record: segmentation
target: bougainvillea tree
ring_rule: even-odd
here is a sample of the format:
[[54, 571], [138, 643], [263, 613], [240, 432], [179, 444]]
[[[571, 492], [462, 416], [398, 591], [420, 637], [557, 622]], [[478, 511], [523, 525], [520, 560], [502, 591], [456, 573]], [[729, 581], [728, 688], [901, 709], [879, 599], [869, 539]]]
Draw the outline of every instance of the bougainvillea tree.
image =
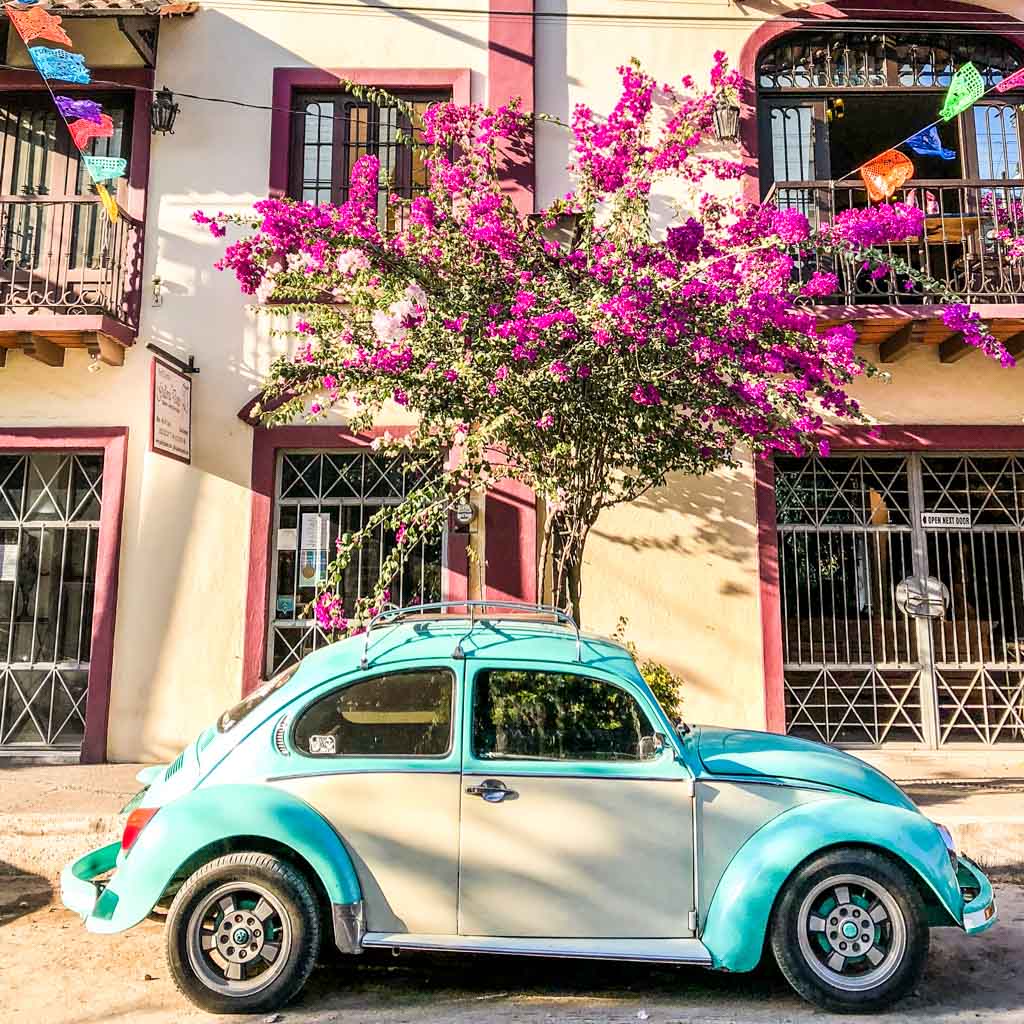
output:
[[[364, 155], [353, 168], [347, 200], [338, 206], [266, 199], [251, 217], [194, 215], [221, 236], [231, 221], [249, 230], [221, 260], [264, 311], [288, 319], [294, 353], [276, 360], [265, 382], [263, 408], [270, 423], [320, 417], [341, 404], [357, 429], [369, 425], [388, 401], [407, 407], [419, 424], [411, 433], [379, 445], [425, 473], [401, 504], [382, 508], [358, 532], [341, 536], [326, 586], [316, 600], [317, 617], [327, 630], [357, 629], [384, 599], [404, 560], [419, 541], [441, 533], [455, 504], [506, 477], [533, 488], [546, 509], [541, 574], [549, 565], [554, 596], [580, 614], [581, 560], [589, 532], [603, 509], [635, 499], [676, 471], [697, 475], [734, 464], [738, 452], [828, 452], [820, 431], [826, 418], [863, 419], [847, 386], [872, 368], [855, 355], [853, 326], [820, 329], [809, 305], [836, 290], [839, 255], [874, 274], [901, 273], [910, 289], [955, 299], [883, 247], [922, 234], [922, 211], [897, 203], [844, 212], [831, 223], [812, 226], [803, 212], [733, 199], [742, 167], [715, 155], [712, 115], [717, 102], [736, 93], [741, 80], [717, 54], [708, 87], [661, 85], [634, 63], [619, 69], [622, 96], [606, 118], [578, 105], [566, 131], [573, 190], [535, 217], [520, 216], [500, 185], [502, 152], [526, 145], [535, 120], [512, 104], [493, 111], [443, 102], [429, 107], [415, 141], [425, 172], [425, 189], [410, 200], [391, 195], [381, 209], [378, 160]], [[391, 528], [397, 541], [372, 594], [347, 609], [335, 593], [339, 574], [369, 534]], [[951, 301], [944, 315], [967, 342], [1004, 361], [1010, 358], [968, 307]], [[667, 229], [652, 230], [649, 200], [654, 187], [678, 197], [678, 217]], [[370, 100], [403, 109], [402, 100], [370, 92]]]

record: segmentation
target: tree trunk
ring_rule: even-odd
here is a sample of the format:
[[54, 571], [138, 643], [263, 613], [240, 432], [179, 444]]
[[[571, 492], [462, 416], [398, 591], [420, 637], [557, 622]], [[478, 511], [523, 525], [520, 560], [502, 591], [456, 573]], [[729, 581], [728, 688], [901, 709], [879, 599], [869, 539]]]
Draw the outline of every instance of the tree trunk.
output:
[[554, 514], [550, 522], [551, 529], [550, 538], [553, 604], [571, 613], [577, 624], [581, 624], [582, 576], [582, 563], [585, 546], [591, 523], [568, 516], [562, 511]]

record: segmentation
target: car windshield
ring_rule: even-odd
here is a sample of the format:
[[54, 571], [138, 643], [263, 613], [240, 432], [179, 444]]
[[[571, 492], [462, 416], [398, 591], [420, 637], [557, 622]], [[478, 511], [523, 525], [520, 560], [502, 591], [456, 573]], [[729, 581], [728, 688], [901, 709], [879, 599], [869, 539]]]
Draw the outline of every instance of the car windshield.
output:
[[223, 713], [217, 721], [217, 728], [219, 732], [226, 733], [287, 682], [298, 668], [300, 663], [298, 663], [284, 670]]

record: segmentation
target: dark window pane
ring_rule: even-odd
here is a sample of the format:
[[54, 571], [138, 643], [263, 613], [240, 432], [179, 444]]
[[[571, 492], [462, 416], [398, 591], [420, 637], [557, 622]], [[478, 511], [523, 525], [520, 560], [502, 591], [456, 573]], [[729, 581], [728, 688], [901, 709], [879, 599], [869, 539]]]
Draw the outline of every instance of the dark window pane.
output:
[[372, 152], [380, 160], [380, 179], [378, 195], [378, 211], [384, 230], [393, 231], [401, 226], [395, 218], [396, 210], [387, 208], [387, 195], [392, 192], [408, 199], [426, 189], [427, 176], [422, 157], [414, 153], [408, 140], [419, 136], [422, 130], [422, 115], [430, 104], [451, 98], [445, 93], [403, 94], [413, 111], [413, 120], [394, 107], [382, 107], [339, 92], [301, 97], [298, 102], [305, 115], [296, 126], [290, 195], [315, 204], [347, 199], [352, 168], [361, 156]]
[[503, 670], [483, 672], [476, 680], [473, 701], [473, 749], [477, 757], [597, 761], [646, 759], [651, 754], [640, 747], [642, 739], [655, 735], [649, 720], [632, 696], [614, 685], [575, 674]]
[[72, 495], [70, 517], [71, 521], [97, 521], [100, 517], [100, 503], [102, 491], [102, 455], [81, 455], [73, 457], [72, 478]]
[[393, 674], [362, 681], [333, 692], [312, 705], [297, 721], [293, 736], [295, 745], [302, 752], [313, 755], [358, 756], [441, 757], [450, 750], [454, 680], [451, 671], [439, 669]]
[[0, 522], [16, 521], [20, 516], [21, 506], [27, 463], [26, 457], [21, 455], [0, 455]]

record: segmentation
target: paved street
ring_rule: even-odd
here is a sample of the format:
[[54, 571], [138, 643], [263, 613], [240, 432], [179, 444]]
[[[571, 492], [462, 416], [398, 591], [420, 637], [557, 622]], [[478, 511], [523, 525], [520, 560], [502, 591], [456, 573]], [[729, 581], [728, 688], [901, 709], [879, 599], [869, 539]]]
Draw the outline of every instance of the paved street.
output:
[[[642, 1019], [657, 1024], [764, 1024], [858, 1020], [815, 1012], [797, 999], [774, 970], [736, 977], [688, 969], [654, 969], [631, 965], [526, 959], [380, 955], [349, 963], [334, 961], [318, 969], [299, 1003], [281, 1013], [281, 1024], [403, 1024], [456, 1024], [568, 1022], [575, 1024], [622, 1024]], [[0, 1005], [5, 1023], [32, 1024], [176, 1024], [180, 1021], [259, 1021], [276, 1018], [211, 1017], [192, 1009], [175, 991], [164, 962], [162, 926], [151, 921], [130, 932], [112, 937], [88, 936], [75, 916], [51, 904], [46, 882], [0, 877]], [[953, 930], [935, 931], [929, 970], [918, 992], [885, 1018], [897, 1024], [964, 1024], [982, 1019], [987, 1024], [1018, 1024], [1024, 1017], [1024, 886], [1004, 883], [998, 887], [1002, 924], [991, 932], [972, 940]]]

